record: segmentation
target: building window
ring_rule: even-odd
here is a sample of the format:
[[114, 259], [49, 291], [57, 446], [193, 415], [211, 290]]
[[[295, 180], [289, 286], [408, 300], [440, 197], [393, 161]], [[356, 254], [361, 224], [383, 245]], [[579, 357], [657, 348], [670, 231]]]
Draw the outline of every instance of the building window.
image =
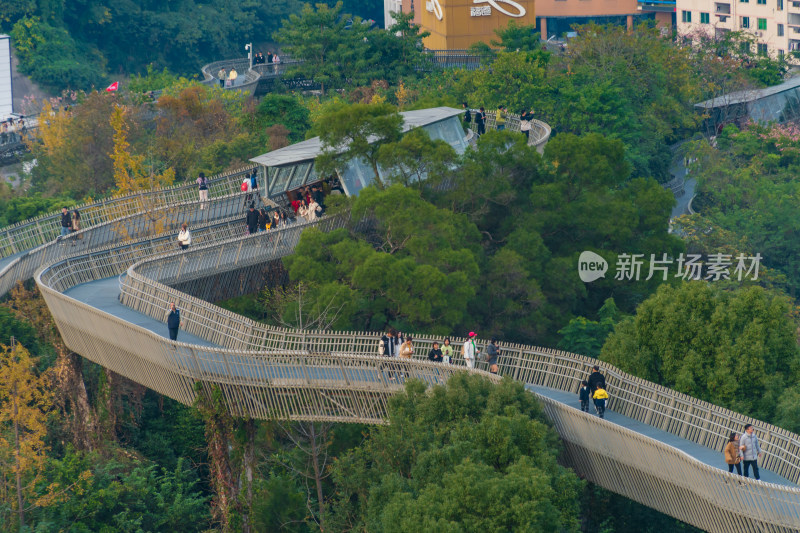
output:
[[739, 0], [741, 4], [742, 3], [749, 3], [749, 0]]
[[784, 25], [782, 24], [778, 24], [777, 27], [777, 36], [784, 36]]
[[780, 49], [777, 51], [778, 53], [779, 58], [783, 58], [785, 53], [784, 50]]
[[740, 42], [740, 52], [743, 54], [749, 54], [751, 50], [751, 48], [750, 43], [746, 42], [742, 42], [741, 44]]
[[778, 11], [782, 11], [784, 6], [783, 0], [777, 0], [777, 9]]
[[[749, 17], [740, 17], [740, 28], [744, 29], [748, 29], [750, 27], [749, 22]], [[747, 43], [742, 43], [745, 44]]]
[[687, 23], [691, 23], [691, 11], [682, 11], [682, 22]]
[[702, 13], [701, 11], [700, 16], [700, 22], [703, 24], [709, 24], [710, 22], [710, 17], [709, 13]]
[[768, 48], [767, 44], [763, 43], [757, 43], [757, 51], [758, 55], [765, 56], [769, 55], [768, 54]]
[[766, 0], [757, 0], [757, 4], [760, 5], [766, 5]]
[[767, 20], [763, 18], [758, 18], [757, 20], [757, 24], [758, 30], [766, 30], [767, 28]]

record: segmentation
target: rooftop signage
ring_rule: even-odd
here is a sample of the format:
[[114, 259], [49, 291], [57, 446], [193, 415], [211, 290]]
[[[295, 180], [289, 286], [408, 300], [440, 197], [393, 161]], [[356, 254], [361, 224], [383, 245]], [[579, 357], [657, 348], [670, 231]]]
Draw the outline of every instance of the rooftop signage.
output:
[[[523, 6], [514, 0], [472, 0], [476, 6], [470, 8], [470, 16], [490, 16], [492, 13], [492, 8], [509, 17], [520, 18], [525, 16], [527, 12]], [[444, 12], [440, 0], [427, 0], [426, 5], [426, 10], [434, 15], [439, 21], [443, 20]]]

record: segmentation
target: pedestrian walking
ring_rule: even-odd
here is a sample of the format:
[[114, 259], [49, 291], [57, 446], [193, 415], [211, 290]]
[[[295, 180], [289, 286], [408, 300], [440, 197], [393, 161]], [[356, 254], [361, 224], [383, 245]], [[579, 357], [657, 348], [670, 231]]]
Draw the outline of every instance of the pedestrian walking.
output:
[[485, 121], [486, 119], [484, 107], [480, 107], [478, 111], [475, 114], [475, 123], [477, 128], [477, 132], [478, 136], [485, 134]]
[[729, 473], [732, 473], [735, 466], [738, 475], [742, 475], [741, 463], [742, 455], [739, 446], [739, 435], [735, 432], [731, 432], [729, 439], [724, 451], [725, 458], [728, 468]]
[[[80, 225], [81, 215], [77, 209], [72, 212], [72, 223], [71, 232], [76, 233], [80, 231]], [[83, 235], [77, 235], [72, 241], [72, 246], [75, 246], [78, 239], [82, 239]]]
[[500, 351], [497, 345], [497, 339], [493, 337], [490, 341], [486, 348], [486, 354], [487, 362], [489, 366], [489, 371], [493, 374], [497, 374], [499, 369], [498, 364], [498, 359]]
[[506, 109], [504, 105], [500, 105], [495, 112], [495, 126], [497, 131], [502, 131], [505, 129], [506, 117]]
[[238, 78], [238, 73], [234, 67], [232, 67], [228, 75], [229, 86], [231, 87], [235, 86], [237, 78]]
[[177, 340], [178, 331], [182, 323], [179, 310], [176, 306], [174, 302], [170, 302], [167, 314], [167, 324], [169, 332], [170, 339], [174, 341]]
[[255, 210], [255, 206], [252, 202], [249, 207], [249, 210], [246, 216], [246, 223], [248, 234], [256, 234], [258, 227], [259, 212]]
[[217, 79], [218, 77], [220, 87], [223, 88], [225, 87], [225, 82], [227, 78], [227, 73], [225, 68], [224, 67], [219, 70], [217, 76]]
[[532, 128], [532, 121], [534, 117], [532, 110], [523, 111], [523, 112], [520, 116], [520, 130], [526, 137], [526, 139], [529, 139], [530, 132]]
[[451, 346], [449, 337], [444, 339], [441, 349], [443, 356], [443, 362], [447, 364], [451, 364], [452, 362], [453, 351], [453, 347]]
[[258, 191], [257, 171], [254, 169], [251, 174], [250, 176], [251, 186], [251, 190], [254, 191]]
[[588, 381], [584, 380], [581, 382], [581, 386], [579, 390], [579, 396], [581, 411], [589, 413], [589, 402], [591, 393], [589, 387]]
[[469, 332], [467, 340], [462, 347], [462, 355], [466, 364], [469, 369], [473, 369], [475, 366], [475, 359], [477, 352], [475, 341], [475, 337], [478, 335], [474, 332]]
[[310, 203], [307, 209], [307, 218], [311, 223], [317, 220], [322, 211], [322, 208], [316, 200], [312, 198]]
[[592, 397], [593, 397], [594, 402], [597, 413], [601, 419], [604, 418], [606, 403], [609, 397], [604, 385], [598, 385], [597, 389], [594, 392]]
[[188, 248], [191, 243], [191, 237], [190, 232], [186, 223], [183, 223], [179, 232], [177, 240], [181, 249], [184, 250]]
[[600, 371], [599, 365], [595, 365], [591, 374], [588, 379], [589, 388], [592, 393], [600, 386], [605, 389], [606, 385], [605, 379], [604, 375]]
[[198, 185], [199, 199], [201, 203], [200, 205], [200, 209], [203, 210], [207, 207], [208, 197], [208, 181], [203, 172], [200, 172], [196, 182]]
[[267, 226], [270, 219], [267, 212], [265, 208], [261, 208], [258, 212], [258, 232], [263, 232], [267, 230]]
[[754, 428], [752, 424], [746, 424], [744, 428], [744, 434], [740, 437], [739, 447], [742, 457], [744, 477], [748, 477], [750, 466], [753, 470], [753, 476], [756, 480], [760, 480], [759, 470], [757, 462], [762, 453], [757, 436], [754, 433]]
[[412, 337], [408, 337], [401, 345], [399, 350], [398, 357], [406, 359], [412, 359], [414, 351], [413, 346], [413, 341]]
[[443, 353], [439, 346], [439, 342], [434, 342], [432, 348], [428, 354], [428, 358], [430, 361], [442, 363], [443, 361]]
[[394, 332], [393, 328], [388, 328], [384, 335], [383, 335], [379, 341], [378, 350], [378, 356], [392, 357], [394, 348]]
[[465, 132], [470, 129], [470, 127], [472, 120], [472, 113], [469, 107], [467, 102], [462, 102], [462, 108], [465, 112], [463, 120], [463, 125]]
[[68, 207], [62, 207], [61, 226], [61, 232], [60, 236], [63, 237], [68, 236], [71, 230], [72, 226], [72, 218], [67, 208]]

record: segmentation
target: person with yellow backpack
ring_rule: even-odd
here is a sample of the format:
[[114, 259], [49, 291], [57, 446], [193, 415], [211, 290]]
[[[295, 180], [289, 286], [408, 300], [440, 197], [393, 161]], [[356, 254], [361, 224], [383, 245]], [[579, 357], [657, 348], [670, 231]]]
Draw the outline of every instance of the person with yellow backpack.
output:
[[601, 419], [604, 418], [606, 403], [609, 397], [608, 393], [606, 392], [604, 384], [600, 384], [602, 385], [598, 385], [593, 395], [593, 398], [597, 413]]

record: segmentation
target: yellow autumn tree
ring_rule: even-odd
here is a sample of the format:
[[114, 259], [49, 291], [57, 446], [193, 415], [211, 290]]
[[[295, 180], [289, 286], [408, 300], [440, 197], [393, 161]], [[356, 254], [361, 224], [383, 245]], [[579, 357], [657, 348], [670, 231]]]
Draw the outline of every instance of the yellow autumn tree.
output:
[[[49, 372], [38, 374], [35, 368], [35, 360], [20, 343], [10, 347], [0, 344], [0, 474], [3, 486], [8, 489], [1, 492], [6, 507], [13, 510], [19, 530], [25, 529], [25, 517], [26, 501], [34, 496], [34, 487], [42, 475], [46, 453], [46, 421], [53, 404], [51, 377]], [[33, 502], [38, 505], [46, 504], [47, 500]]]
[[[169, 186], [174, 182], [175, 174], [174, 169], [168, 168], [160, 173], [156, 173], [151, 166], [147, 169], [144, 156], [132, 153], [128, 137], [129, 126], [126, 121], [126, 107], [116, 104], [110, 118], [110, 123], [113, 129], [113, 150], [110, 156], [113, 162], [114, 181], [116, 185], [118, 193], [124, 195], [144, 192], [157, 188]], [[140, 200], [140, 205], [131, 204], [130, 214], [140, 211], [148, 212], [149, 228], [138, 228], [146, 233], [131, 234], [131, 227], [124, 221], [117, 222], [115, 230], [125, 238], [143, 237], [147, 234], [155, 234], [163, 232], [166, 226], [167, 215], [156, 195], [141, 195]]]

